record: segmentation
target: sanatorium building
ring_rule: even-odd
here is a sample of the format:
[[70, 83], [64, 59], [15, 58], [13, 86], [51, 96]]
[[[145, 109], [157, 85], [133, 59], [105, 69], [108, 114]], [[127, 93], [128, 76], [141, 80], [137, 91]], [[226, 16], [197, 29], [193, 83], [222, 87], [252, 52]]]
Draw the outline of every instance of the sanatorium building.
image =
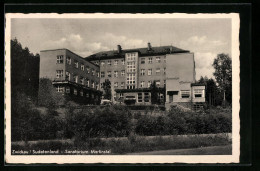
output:
[[111, 83], [111, 93], [112, 97], [110, 100], [114, 103], [119, 103], [147, 105], [151, 104], [151, 90], [150, 85], [155, 82], [156, 86], [160, 89], [165, 89], [164, 93], [159, 93], [158, 97], [166, 107], [176, 104], [188, 107], [195, 105], [201, 104], [205, 102], [205, 85], [195, 83], [195, 75], [196, 77], [194, 54], [188, 51], [177, 48], [173, 46], [168, 46], [152, 47], [149, 42], [146, 48], [127, 49], [123, 50], [119, 44], [116, 50], [101, 52], [94, 54], [84, 58], [74, 53], [67, 49], [43, 50], [40, 54], [40, 78], [50, 78], [57, 91], [62, 93], [77, 102], [84, 104], [99, 104], [102, 98], [103, 88], [102, 84], [108, 79]]

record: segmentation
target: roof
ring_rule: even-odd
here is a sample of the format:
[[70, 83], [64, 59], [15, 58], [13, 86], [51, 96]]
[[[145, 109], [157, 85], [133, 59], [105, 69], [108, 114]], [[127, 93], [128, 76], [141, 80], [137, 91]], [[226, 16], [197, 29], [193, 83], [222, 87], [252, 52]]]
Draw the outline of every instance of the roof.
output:
[[134, 52], [138, 52], [139, 54], [139, 56], [147, 56], [162, 55], [174, 53], [187, 53], [190, 51], [185, 50], [172, 46], [161, 46], [159, 47], [152, 47], [151, 50], [148, 50], [147, 46], [146, 48], [126, 49], [122, 49], [120, 53], [119, 54], [117, 50], [105, 51], [96, 53], [85, 58], [85, 59], [89, 61], [94, 60], [107, 59], [120, 58], [124, 58], [125, 54], [125, 53]]
[[207, 86], [203, 83], [191, 83], [191, 86]]

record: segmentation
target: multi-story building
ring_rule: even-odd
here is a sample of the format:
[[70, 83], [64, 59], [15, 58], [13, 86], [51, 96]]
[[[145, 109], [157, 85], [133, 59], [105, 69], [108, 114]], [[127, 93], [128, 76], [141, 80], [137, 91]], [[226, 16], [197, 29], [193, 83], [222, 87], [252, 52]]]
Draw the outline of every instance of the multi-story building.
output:
[[201, 85], [195, 84], [195, 65], [194, 54], [186, 50], [184, 50], [171, 46], [152, 47], [149, 42], [147, 48], [128, 49], [124, 50], [118, 45], [117, 50], [101, 52], [97, 53], [85, 58], [87, 62], [88, 60], [100, 66], [100, 85], [107, 79], [111, 81], [112, 97], [112, 101], [115, 102], [119, 101], [122, 102], [131, 102], [137, 104], [151, 104], [151, 90], [150, 86], [154, 81], [160, 89], [166, 88], [165, 93], [160, 93], [158, 97], [162, 99], [166, 99], [165, 103], [166, 107], [178, 103], [190, 107], [193, 103], [205, 102], [205, 86]]
[[99, 76], [100, 76], [99, 66], [91, 62], [87, 61], [83, 58], [67, 49], [57, 49], [55, 50], [44, 50], [40, 52], [40, 78], [47, 78], [51, 80], [53, 85], [57, 90], [57, 91], [62, 93], [71, 99], [81, 104], [99, 104], [102, 92], [100, 90], [100, 80]]

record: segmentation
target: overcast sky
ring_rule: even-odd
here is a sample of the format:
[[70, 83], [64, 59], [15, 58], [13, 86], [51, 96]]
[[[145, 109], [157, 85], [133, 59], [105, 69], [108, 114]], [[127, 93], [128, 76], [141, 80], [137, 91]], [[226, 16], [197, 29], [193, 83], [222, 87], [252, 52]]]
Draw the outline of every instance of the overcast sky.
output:
[[202, 76], [213, 77], [212, 73], [214, 70], [212, 66], [213, 60], [219, 53], [227, 53], [231, 57], [231, 19], [172, 19], [167, 19], [12, 19], [11, 26], [11, 38], [17, 38], [23, 47], [28, 47], [31, 52], [35, 54], [43, 50], [61, 48], [66, 48], [84, 57], [85, 57], [97, 52], [116, 49], [119, 43], [123, 49], [146, 47], [148, 41], [153, 46], [173, 45], [179, 48], [194, 52], [196, 65], [196, 80]]

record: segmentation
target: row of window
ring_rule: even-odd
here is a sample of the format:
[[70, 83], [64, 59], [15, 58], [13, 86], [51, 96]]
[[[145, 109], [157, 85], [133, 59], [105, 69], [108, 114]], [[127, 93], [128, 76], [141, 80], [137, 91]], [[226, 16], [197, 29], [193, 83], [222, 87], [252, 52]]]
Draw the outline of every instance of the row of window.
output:
[[[119, 60], [115, 60], [113, 61], [113, 65], [118, 65], [119, 63], [119, 61], [121, 61], [121, 65], [125, 65], [125, 60], [123, 59]], [[112, 60], [107, 60], [109, 61], [102, 61], [100, 62], [100, 66], [104, 66], [107, 62], [107, 65], [111, 65], [110, 66], [112, 65]], [[99, 62], [97, 61], [93, 62], [97, 65], [99, 65]]]
[[138, 101], [139, 103], [143, 102], [144, 99], [144, 103], [145, 102], [149, 102], [150, 97], [148, 92], [145, 92], [144, 94], [144, 98], [143, 97], [143, 93], [138, 93]]
[[[120, 60], [116, 59], [115, 61], [114, 59], [112, 63], [112, 60], [102, 61], [100, 62], [100, 66], [104, 66], [106, 64], [110, 66], [111, 66], [113, 62], [113, 65], [118, 65], [121, 60], [121, 65], [125, 65], [125, 60], [123, 59]], [[145, 64], [146, 63], [146, 59], [148, 64], [152, 64], [153, 62], [153, 57], [149, 57], [148, 59], [146, 58], [141, 58], [141, 64]], [[127, 56], [127, 61], [134, 61], [137, 59], [135, 58], [137, 57], [133, 56], [129, 55], [131, 56]], [[161, 63], [161, 57], [157, 57], [155, 58], [156, 62], [157, 63]], [[93, 62], [97, 65], [99, 65], [99, 62], [97, 61]], [[166, 62], [166, 57], [164, 57], [164, 62]]]
[[[152, 64], [153, 62], [153, 57], [149, 57], [147, 62], [149, 63], [147, 64]], [[145, 64], [147, 59], [148, 58], [141, 58], [141, 64]], [[155, 60], [156, 58], [156, 63], [161, 63], [161, 57], [156, 57]], [[166, 62], [166, 56], [164, 56], [164, 62]]]
[[[71, 80], [71, 76], [70, 72], [66, 71], [65, 80], [70, 81], [72, 81], [76, 83], [80, 83], [82, 85], [87, 85], [85, 86], [90, 87], [90, 83], [91, 84], [91, 88], [98, 89], [98, 83], [96, 82], [83, 77], [79, 77], [78, 75], [73, 75]], [[56, 70], [56, 78], [62, 78], [63, 76], [63, 70]], [[86, 83], [85, 81], [86, 79]]]
[[[87, 92], [87, 94], [86, 92], [85, 94], [83, 90], [78, 91], [78, 89], [74, 88], [72, 90], [73, 90], [73, 94], [76, 95], [78, 95], [78, 92], [80, 96], [85, 96], [85, 97], [94, 99], [98, 97], [99, 96], [95, 96], [95, 94]], [[70, 87], [58, 86], [56, 88], [57, 93], [58, 92], [64, 93], [62, 92], [64, 92], [68, 94], [71, 93], [71, 87], [70, 89]]]
[[[146, 72], [145, 69], [141, 69], [140, 75], [143, 76], [144, 76]], [[156, 68], [156, 73], [158, 76], [161, 72], [161, 69], [160, 68]], [[152, 75], [152, 71], [153, 73], [152, 69], [148, 69], [147, 75], [149, 76]], [[164, 74], [166, 74], [166, 68], [164, 68], [163, 71]]]
[[[112, 75], [111, 71], [108, 71], [107, 73], [107, 77], [112, 77]], [[114, 71], [114, 77], [118, 77], [119, 76], [118, 71]], [[125, 76], [125, 70], [122, 70], [121, 72], [121, 76]], [[101, 78], [104, 78], [105, 76], [105, 72], [101, 72]]]
[[[91, 69], [90, 67], [85, 67], [85, 65], [81, 63], [80, 65], [80, 69], [83, 71], [85, 71], [86, 68], [86, 72], [89, 74], [90, 72], [93, 76], [97, 73], [98, 78], [99, 76], [99, 72], [96, 72], [95, 69]], [[57, 62], [58, 64], [62, 64], [63, 62], [63, 55], [58, 55], [57, 58]], [[69, 65], [71, 65], [71, 63], [72, 59], [68, 56], [66, 59], [66, 63]], [[75, 68], [79, 68], [79, 62], [76, 60], [74, 60], [74, 66]]]
[[[203, 97], [203, 90], [201, 89], [195, 89], [194, 92], [194, 97], [196, 98]], [[181, 90], [181, 98], [190, 98], [190, 93], [191, 95], [190, 91], [191, 90]]]
[[[134, 86], [135, 82], [134, 80], [129, 81], [128, 79], [127, 81], [127, 85], [130, 86]], [[140, 88], [144, 88], [146, 87], [146, 83], [145, 81], [141, 81], [140, 84]], [[119, 87], [119, 83], [118, 82], [114, 82], [114, 88], [118, 88]], [[153, 81], [148, 81], [147, 84], [147, 88], [149, 88], [151, 86], [152, 82]], [[155, 82], [157, 87], [160, 87], [160, 80], [156, 81]], [[121, 82], [120, 85], [121, 88], [124, 88], [125, 84], [125, 82]], [[103, 87], [103, 85], [102, 85], [103, 83], [101, 83], [101, 87]], [[134, 89], [132, 88], [127, 88], [130, 89]], [[165, 85], [165, 81], [164, 79], [164, 83]]]
[[[145, 75], [146, 71], [145, 69], [141, 69], [140, 71], [140, 75], [143, 76]], [[151, 76], [153, 71], [151, 70], [153, 69], [148, 69], [147, 74], [149, 76]], [[119, 75], [119, 71], [114, 71], [114, 77], [118, 77]], [[161, 69], [159, 67], [158, 69], [157, 67], [156, 72], [157, 75], [161, 73]], [[111, 71], [107, 71], [107, 77], [112, 77], [112, 75]], [[103, 78], [105, 77], [105, 72], [101, 72], [100, 74], [102, 79]], [[125, 70], [121, 70], [121, 76], [125, 76]], [[131, 68], [130, 68], [128, 72], [135, 72], [135, 69]], [[164, 74], [166, 74], [166, 68], [163, 69]]]

